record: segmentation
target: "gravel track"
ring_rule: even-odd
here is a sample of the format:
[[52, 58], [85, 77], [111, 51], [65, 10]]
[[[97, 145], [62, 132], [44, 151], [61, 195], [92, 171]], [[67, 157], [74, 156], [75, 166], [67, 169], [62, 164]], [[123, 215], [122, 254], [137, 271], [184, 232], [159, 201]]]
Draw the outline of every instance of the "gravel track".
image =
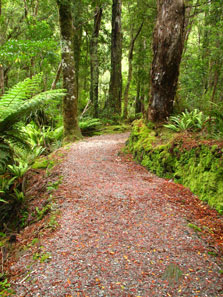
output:
[[43, 252], [52, 255], [50, 260], [42, 263], [38, 260], [34, 261], [31, 252], [28, 252], [19, 259], [12, 269], [24, 266], [29, 273], [29, 277], [24, 274], [13, 280], [13, 286], [16, 291], [16, 296], [44, 296], [48, 297], [77, 296], [118, 296], [148, 297], [153, 296], [223, 296], [222, 276], [215, 258], [207, 253], [207, 245], [193, 229], [189, 228], [185, 213], [181, 211], [180, 206], [172, 202], [169, 196], [161, 190], [162, 184], [168, 182], [149, 173], [142, 167], [118, 153], [128, 137], [128, 133], [121, 134], [98, 136], [73, 144], [61, 167], [61, 173], [64, 177], [63, 183], [57, 193], [63, 198], [61, 204], [60, 228], [50, 235], [42, 240]]

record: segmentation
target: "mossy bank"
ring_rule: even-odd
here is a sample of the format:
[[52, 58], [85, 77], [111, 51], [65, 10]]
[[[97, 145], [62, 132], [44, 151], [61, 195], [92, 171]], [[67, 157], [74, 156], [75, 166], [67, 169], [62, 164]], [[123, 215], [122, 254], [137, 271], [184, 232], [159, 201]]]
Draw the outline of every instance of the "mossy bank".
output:
[[126, 145], [126, 150], [132, 153], [135, 159], [150, 171], [161, 177], [174, 179], [175, 182], [180, 183], [186, 186], [202, 200], [208, 202], [209, 205], [217, 209], [219, 213], [223, 213], [223, 146], [222, 142], [206, 140], [202, 139], [201, 135], [194, 133], [174, 133], [170, 130], [166, 128], [161, 128], [155, 129], [151, 123], [145, 124], [142, 120], [134, 121], [131, 134]]

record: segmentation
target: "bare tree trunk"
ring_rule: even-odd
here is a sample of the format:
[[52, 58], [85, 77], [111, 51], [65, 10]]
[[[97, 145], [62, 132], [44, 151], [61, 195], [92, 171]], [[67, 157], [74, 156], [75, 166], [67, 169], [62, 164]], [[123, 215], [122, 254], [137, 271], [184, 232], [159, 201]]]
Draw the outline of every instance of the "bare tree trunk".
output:
[[108, 111], [110, 115], [116, 113], [120, 114], [121, 110], [122, 85], [122, 67], [121, 63], [122, 57], [122, 39], [121, 24], [122, 0], [113, 0], [112, 13], [112, 29], [111, 52], [111, 73], [109, 90], [108, 107]]
[[93, 101], [94, 111], [94, 117], [98, 117], [98, 94], [99, 74], [98, 51], [98, 37], [101, 23], [102, 13], [102, 8], [98, 7], [96, 7], [94, 22], [94, 29], [91, 40], [90, 48], [91, 68], [91, 80], [90, 99], [92, 103]]
[[133, 54], [135, 42], [140, 33], [142, 29], [143, 25], [144, 22], [143, 21], [139, 28], [136, 34], [132, 39], [130, 45], [128, 57], [129, 68], [128, 69], [128, 77], [126, 87], [124, 93], [124, 104], [123, 117], [126, 119], [128, 115], [128, 110], [127, 112], [128, 104], [128, 100], [129, 90], [132, 78], [132, 68]]
[[148, 117], [150, 121], [156, 122], [163, 121], [170, 115], [173, 110], [173, 103], [176, 92], [179, 73], [179, 68], [183, 49], [184, 37], [185, 9], [184, 0], [178, 0], [172, 1], [166, 0], [158, 0], [158, 14], [153, 39], [153, 49], [154, 55], [152, 64], [151, 75], [152, 84], [151, 87], [151, 98], [150, 100]]
[[62, 62], [60, 62], [60, 63], [57, 70], [56, 76], [51, 86], [51, 88], [52, 90], [56, 88], [56, 85], [59, 80], [62, 69]]
[[63, 113], [64, 129], [64, 133], [65, 141], [73, 141], [81, 138], [82, 137], [80, 129], [78, 123], [77, 100], [77, 86], [75, 72], [75, 68], [73, 46], [73, 34], [72, 21], [71, 8], [70, 1], [61, 0], [57, 0], [58, 10], [59, 8], [59, 13], [61, 36], [62, 65], [63, 77], [63, 87], [67, 90], [67, 94], [64, 98], [63, 103]]

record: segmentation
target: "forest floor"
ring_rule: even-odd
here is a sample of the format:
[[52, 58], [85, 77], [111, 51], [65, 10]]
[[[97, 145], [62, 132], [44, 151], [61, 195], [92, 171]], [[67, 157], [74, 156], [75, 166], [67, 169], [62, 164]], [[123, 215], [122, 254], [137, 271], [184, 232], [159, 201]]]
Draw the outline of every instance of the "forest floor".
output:
[[32, 237], [32, 242], [26, 245], [27, 249], [21, 248], [31, 236], [34, 226], [30, 226], [18, 235], [14, 257], [10, 261], [11, 284], [17, 296], [68, 296], [87, 296], [91, 297], [104, 296], [131, 296], [135, 297], [166, 296], [223, 296], [223, 218], [218, 215], [216, 211], [203, 204], [187, 189], [170, 181], [159, 178], [150, 173], [144, 168], [133, 161], [130, 156], [120, 153], [128, 136], [128, 132], [123, 134], [96, 136], [71, 145], [63, 161], [56, 168], [58, 174], [63, 176], [63, 181], [59, 187], [54, 193], [60, 212], [57, 216], [58, 226], [54, 232], [39, 226], [37, 230], [38, 243]]

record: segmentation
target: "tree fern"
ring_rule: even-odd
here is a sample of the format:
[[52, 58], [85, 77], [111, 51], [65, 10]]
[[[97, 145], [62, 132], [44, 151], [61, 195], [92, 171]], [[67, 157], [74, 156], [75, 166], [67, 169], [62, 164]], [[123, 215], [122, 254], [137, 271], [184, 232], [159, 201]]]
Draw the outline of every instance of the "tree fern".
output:
[[39, 92], [40, 92], [40, 87], [42, 78], [42, 74], [38, 74], [32, 77], [32, 79], [28, 78], [21, 82], [20, 82], [13, 87], [2, 96], [0, 102], [0, 118], [5, 117], [11, 113], [11, 111], [15, 110], [17, 106], [20, 106], [24, 101], [25, 100], [29, 99], [34, 95]]
[[[16, 103], [18, 104], [14, 105], [10, 112], [0, 121], [0, 133], [4, 131], [6, 129], [10, 128], [16, 123], [22, 120], [31, 113], [31, 112], [41, 108], [43, 105], [56, 98], [60, 95], [60, 97], [65, 95], [64, 90], [51, 90], [49, 91], [43, 92], [24, 102]], [[2, 115], [0, 110], [0, 116], [2, 119]], [[1, 99], [0, 101], [0, 107], [1, 105]]]
[[24, 133], [18, 123], [22, 121], [34, 111], [38, 110], [46, 104], [52, 102], [55, 98], [61, 97], [65, 95], [65, 91], [60, 89], [37, 93], [40, 88], [41, 74], [35, 76], [31, 79], [27, 79], [23, 82], [19, 83], [5, 94], [2, 97], [0, 101], [0, 173], [3, 172], [6, 167], [8, 162], [12, 159], [13, 145], [25, 146], [27, 143], [24, 137]]

